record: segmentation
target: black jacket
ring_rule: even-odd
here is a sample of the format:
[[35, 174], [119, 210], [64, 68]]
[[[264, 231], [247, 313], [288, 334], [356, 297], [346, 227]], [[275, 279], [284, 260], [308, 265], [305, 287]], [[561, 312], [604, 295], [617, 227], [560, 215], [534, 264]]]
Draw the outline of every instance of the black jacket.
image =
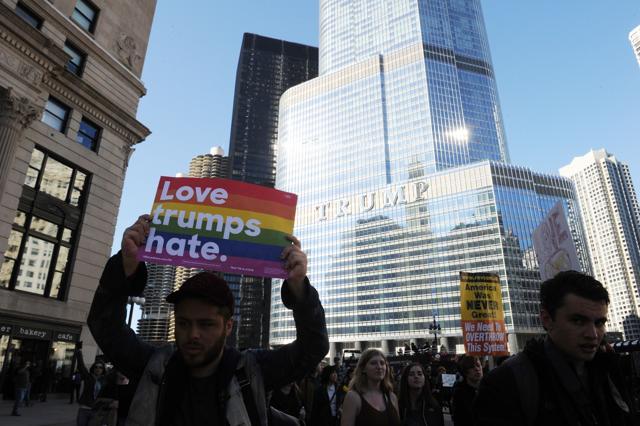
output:
[[452, 403], [453, 404], [452, 415], [454, 426], [474, 426], [472, 408], [477, 390], [473, 387], [463, 380], [462, 382], [458, 382], [454, 387]]
[[86, 367], [82, 353], [79, 349], [74, 355], [76, 357], [78, 370], [84, 383], [83, 391], [78, 399], [78, 404], [86, 406], [93, 407], [96, 401], [96, 395], [94, 395], [96, 381], [100, 381], [100, 387], [104, 386], [104, 376], [98, 377], [94, 376]]
[[478, 395], [474, 404], [474, 414], [477, 426], [510, 426], [514, 425], [571, 426], [619, 426], [635, 425], [630, 413], [631, 407], [620, 376], [616, 368], [617, 354], [598, 352], [592, 361], [586, 363], [589, 379], [590, 396], [584, 391], [572, 367], [550, 340], [546, 339], [529, 341], [523, 352], [508, 360], [499, 367], [490, 372], [481, 383]]
[[[95, 294], [88, 319], [88, 325], [96, 341], [102, 350], [124, 375], [137, 382], [154, 352], [159, 349], [140, 341], [125, 322], [127, 297], [142, 294], [147, 280], [146, 266], [142, 262], [133, 276], [125, 278], [121, 256], [119, 252], [108, 261]], [[328, 340], [324, 312], [315, 289], [306, 281], [306, 299], [294, 304], [286, 280], [282, 287], [282, 302], [293, 311], [297, 334], [296, 340], [275, 350], [254, 350], [256, 360], [261, 370], [266, 390], [270, 390], [300, 379], [309, 371], [316, 366], [328, 351]], [[186, 384], [187, 370], [176, 352], [166, 367], [160, 391], [158, 406], [160, 410], [159, 422], [171, 418], [176, 399], [181, 397], [181, 390]], [[224, 394], [233, 377], [235, 367], [240, 358], [240, 353], [233, 348], [226, 348], [216, 374], [217, 388], [221, 393], [215, 401], [219, 406], [218, 411], [222, 417], [226, 411], [226, 400]]]
[[336, 418], [333, 418], [331, 414], [331, 408], [326, 385], [321, 385], [316, 388], [314, 395], [313, 410], [311, 414], [310, 426], [331, 426], [337, 424], [336, 420], [343, 402], [345, 395], [340, 384], [335, 385], [336, 390], [334, 398], [335, 397], [337, 413]]

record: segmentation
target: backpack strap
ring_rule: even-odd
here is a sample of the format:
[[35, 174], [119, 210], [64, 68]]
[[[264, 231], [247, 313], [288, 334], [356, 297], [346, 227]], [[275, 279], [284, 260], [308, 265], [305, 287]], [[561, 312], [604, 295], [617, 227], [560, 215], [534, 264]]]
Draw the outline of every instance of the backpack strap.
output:
[[261, 424], [252, 390], [251, 387], [251, 383], [248, 378], [245, 367], [244, 365], [240, 368], [235, 370], [235, 375], [241, 390], [244, 404], [246, 409], [252, 425], [259, 425]]
[[512, 359], [505, 361], [505, 365], [509, 367], [513, 372], [523, 413], [528, 426], [533, 426], [538, 416], [539, 404], [539, 381], [538, 376], [531, 361], [526, 354], [520, 353]]

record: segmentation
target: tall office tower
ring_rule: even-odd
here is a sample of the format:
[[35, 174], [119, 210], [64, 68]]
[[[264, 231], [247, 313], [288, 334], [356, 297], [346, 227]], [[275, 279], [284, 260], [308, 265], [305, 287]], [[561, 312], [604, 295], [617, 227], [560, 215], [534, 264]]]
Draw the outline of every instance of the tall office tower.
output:
[[[291, 87], [316, 77], [318, 73], [318, 48], [270, 38], [254, 34], [244, 33], [237, 71], [230, 141], [230, 161], [229, 174], [232, 179], [271, 187], [275, 185], [276, 150], [279, 100], [283, 92]], [[254, 347], [266, 347], [268, 344], [271, 280], [253, 277], [226, 275], [228, 282], [240, 287], [238, 342], [239, 348]]]
[[[319, 291], [326, 310], [332, 357], [343, 348], [376, 346], [388, 351], [410, 342], [425, 343], [434, 316], [443, 329], [441, 344], [461, 352], [459, 272], [493, 272], [500, 275], [511, 350], [519, 349], [524, 340], [542, 331], [537, 316], [539, 277], [532, 248], [531, 233], [556, 202], [563, 202], [585, 269], [589, 270], [573, 186], [568, 179], [535, 173], [527, 169], [510, 165], [496, 86], [479, 0], [320, 0], [320, 77], [287, 90], [280, 100], [277, 188], [299, 194], [295, 231], [309, 256], [309, 277]], [[280, 304], [279, 281], [272, 290], [271, 343], [277, 345], [290, 341], [295, 334], [290, 313]]]
[[142, 314], [137, 326], [137, 333], [140, 339], [153, 345], [161, 345], [173, 339], [169, 334], [169, 326], [172, 307], [165, 299], [174, 289], [176, 268], [170, 265], [166, 265], [147, 263], [147, 284], [144, 291], [145, 304], [142, 307]]
[[589, 252], [595, 277], [603, 283], [608, 290], [611, 301], [607, 326], [608, 330], [622, 332], [627, 339], [640, 339], [640, 296], [638, 292], [638, 286], [640, 282], [640, 209], [628, 166], [603, 149], [601, 150], [592, 151], [581, 157], [574, 158], [570, 164], [560, 169], [560, 174], [573, 180], [581, 208]]
[[640, 25], [630, 32], [629, 37], [632, 46], [638, 62], [640, 66]]
[[[68, 383], [76, 341], [84, 341], [85, 360], [95, 357], [97, 347], [86, 325], [86, 319], [102, 270], [110, 254], [124, 180], [132, 147], [146, 138], [150, 131], [136, 118], [139, 100], [146, 92], [141, 76], [157, 0], [115, 1], [66, 0], [62, 1], [0, 0], [0, 219], [0, 370], [17, 358], [56, 366], [55, 374], [64, 377], [59, 383]], [[7, 376], [0, 374], [0, 387]]]

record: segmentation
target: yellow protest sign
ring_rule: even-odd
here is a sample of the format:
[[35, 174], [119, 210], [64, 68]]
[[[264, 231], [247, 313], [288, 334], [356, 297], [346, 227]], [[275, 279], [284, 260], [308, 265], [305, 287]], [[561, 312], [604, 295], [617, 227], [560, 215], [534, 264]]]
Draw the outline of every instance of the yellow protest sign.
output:
[[467, 355], [481, 356], [488, 355], [508, 355], [507, 333], [505, 325], [499, 275], [487, 273], [470, 273], [460, 272], [461, 286], [461, 318], [465, 351]]

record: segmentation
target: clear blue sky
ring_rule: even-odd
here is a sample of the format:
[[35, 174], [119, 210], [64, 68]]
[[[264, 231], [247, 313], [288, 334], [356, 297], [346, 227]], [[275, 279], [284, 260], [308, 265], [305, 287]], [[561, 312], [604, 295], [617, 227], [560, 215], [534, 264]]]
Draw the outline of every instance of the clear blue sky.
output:
[[[605, 148], [630, 166], [635, 185], [640, 187], [640, 70], [628, 40], [628, 32], [640, 23], [640, 3], [636, 0], [618, 0], [607, 2], [596, 0], [482, 0], [512, 162], [542, 172], [556, 173], [559, 168], [590, 149]], [[159, 176], [185, 172], [192, 157], [209, 151], [212, 146], [228, 147], [236, 70], [242, 34], [248, 32], [318, 46], [318, 0], [246, 0], [226, 1], [194, 0], [187, 3], [159, 0], [143, 73], [148, 95], [141, 100], [138, 118], [154, 132], [147, 140], [137, 146], [129, 165], [114, 241], [114, 252], [118, 249], [122, 232], [138, 215], [149, 211]]]

